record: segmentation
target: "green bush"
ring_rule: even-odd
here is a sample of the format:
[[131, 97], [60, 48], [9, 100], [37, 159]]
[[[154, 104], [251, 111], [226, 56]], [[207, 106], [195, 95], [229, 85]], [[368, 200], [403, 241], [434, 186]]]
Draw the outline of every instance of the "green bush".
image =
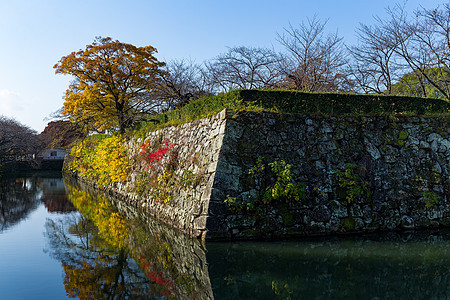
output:
[[[266, 165], [263, 161], [263, 157], [259, 157], [255, 166], [248, 171], [249, 178], [251, 182], [250, 186], [256, 190], [256, 195], [249, 196], [249, 198], [239, 202], [236, 198], [228, 195], [225, 202], [233, 213], [244, 212], [252, 214], [259, 213], [264, 209], [266, 210], [275, 205], [283, 205], [292, 204], [306, 198], [306, 187], [304, 183], [295, 183], [291, 173], [291, 165], [282, 160], [269, 163]], [[289, 222], [289, 217], [287, 217], [285, 222]]]
[[274, 109], [283, 113], [312, 113], [335, 114], [369, 114], [392, 113], [412, 113], [416, 114], [435, 113], [450, 113], [450, 103], [442, 99], [394, 96], [368, 95], [343, 94], [335, 93], [308, 93], [297, 91], [275, 90], [266, 91], [260, 90], [240, 90], [239, 94], [245, 104], [250, 103], [255, 106], [267, 109]]
[[167, 126], [176, 125], [211, 116], [226, 108], [238, 111], [240, 110], [267, 111], [295, 114], [339, 114], [366, 115], [375, 114], [396, 114], [400, 113], [417, 115], [426, 114], [450, 114], [450, 103], [441, 99], [396, 96], [364, 95], [329, 93], [309, 93], [297, 91], [279, 90], [236, 90], [228, 93], [223, 93], [216, 96], [208, 96], [194, 101], [180, 109], [167, 112], [156, 115], [151, 122], [143, 122], [134, 128], [135, 132], [140, 130], [144, 132]]
[[249, 106], [244, 106], [241, 98], [240, 97], [240, 91], [234, 91], [227, 93], [222, 93], [215, 96], [208, 96], [194, 101], [179, 109], [162, 113], [152, 117], [154, 120], [146, 122], [142, 122], [133, 129], [133, 135], [139, 134], [139, 131], [145, 132], [149, 130], [154, 130], [163, 127], [181, 124], [208, 117], [218, 113], [225, 108], [229, 108], [235, 110], [239, 110], [249, 108]]

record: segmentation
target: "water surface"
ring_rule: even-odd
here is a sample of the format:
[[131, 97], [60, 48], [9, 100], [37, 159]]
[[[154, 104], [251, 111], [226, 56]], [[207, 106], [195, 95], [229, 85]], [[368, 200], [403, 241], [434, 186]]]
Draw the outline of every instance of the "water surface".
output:
[[[64, 299], [66, 294], [64, 288], [60, 262], [50, 257], [45, 251], [47, 240], [44, 235], [46, 221], [67, 214], [74, 214], [74, 208], [67, 201], [63, 182], [57, 173], [55, 177], [48, 174], [46, 178], [34, 177], [11, 177], [0, 180], [0, 298], [5, 299]], [[60, 202], [70, 207], [59, 210], [55, 208]]]
[[209, 243], [205, 246], [121, 203], [96, 193], [69, 180], [63, 181], [60, 175], [48, 175], [3, 178], [0, 182], [0, 299], [7, 299], [124, 298], [189, 299], [446, 299], [450, 298], [450, 231], [443, 230], [338, 238], [328, 238], [275, 242], [255, 242]]

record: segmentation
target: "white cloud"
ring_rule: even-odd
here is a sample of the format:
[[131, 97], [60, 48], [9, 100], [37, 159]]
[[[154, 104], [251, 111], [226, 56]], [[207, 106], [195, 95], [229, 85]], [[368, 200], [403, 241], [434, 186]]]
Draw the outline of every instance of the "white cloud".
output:
[[52, 112], [57, 110], [58, 106], [51, 102], [42, 100], [40, 97], [36, 96], [35, 91], [31, 92], [24, 90], [19, 93], [11, 89], [0, 89], [0, 115], [15, 119], [17, 121], [25, 125], [30, 127], [38, 132], [41, 132], [49, 121], [44, 118], [52, 113]]
[[0, 115], [15, 119], [17, 121], [32, 128], [37, 129], [38, 132], [42, 126], [42, 121], [38, 119], [40, 108], [41, 110], [40, 106], [34, 105], [30, 106], [29, 101], [26, 101], [24, 96], [17, 92], [7, 89], [0, 89]]
[[24, 111], [26, 108], [26, 106], [23, 99], [20, 94], [6, 89], [0, 89], [0, 115], [6, 115], [4, 116], [14, 117], [18, 113]]

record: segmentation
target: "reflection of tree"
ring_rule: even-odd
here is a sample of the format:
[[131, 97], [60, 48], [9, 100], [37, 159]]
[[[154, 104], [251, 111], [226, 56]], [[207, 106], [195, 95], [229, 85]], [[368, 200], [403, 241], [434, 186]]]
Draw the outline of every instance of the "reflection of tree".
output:
[[62, 263], [65, 275], [64, 282], [67, 294], [72, 297], [85, 298], [109, 298], [142, 297], [176, 299], [210, 299], [212, 295], [207, 269], [205, 255], [198, 241], [194, 241], [180, 233], [169, 229], [156, 222], [152, 223], [133, 211], [125, 220], [122, 209], [120, 214], [105, 197], [89, 193], [73, 185], [67, 180], [68, 197], [80, 213], [69, 214], [56, 221], [48, 220], [46, 226], [46, 234], [49, 242], [47, 251]]
[[76, 210], [72, 203], [68, 200], [65, 189], [64, 183], [62, 178], [43, 178], [40, 182], [40, 186], [42, 189], [42, 193], [41, 200], [44, 204], [48, 212], [68, 213]]
[[149, 290], [149, 284], [139, 267], [129, 256], [128, 250], [125, 246], [128, 238], [128, 230], [124, 219], [116, 212], [108, 201], [102, 196], [94, 196], [68, 185], [68, 197], [77, 209], [83, 214], [71, 219], [60, 220], [56, 222], [49, 220], [47, 224], [47, 234], [49, 238], [52, 255], [61, 260], [65, 273], [65, 278], [64, 282], [66, 291], [71, 297], [88, 298], [100, 298], [127, 297], [147, 294]]
[[35, 179], [21, 178], [0, 178], [0, 233], [24, 219], [27, 215], [38, 207], [39, 202], [37, 196], [39, 190], [35, 183]]
[[102, 245], [107, 248], [111, 248], [112, 247], [120, 249], [125, 247], [128, 236], [128, 228], [125, 219], [116, 212], [114, 208], [106, 198], [105, 196], [99, 195], [92, 195], [79, 189], [69, 186], [69, 192], [68, 196], [70, 200], [79, 211], [87, 218], [93, 221], [99, 232], [99, 234], [106, 244]]
[[46, 232], [49, 242], [49, 250], [52, 256], [61, 261], [64, 269], [65, 275], [64, 283], [67, 294], [72, 297], [95, 299], [131, 297], [148, 294], [150, 287], [144, 275], [140, 270], [138, 265], [130, 258], [125, 248], [114, 250], [101, 236], [94, 222], [79, 214], [70, 215], [56, 221], [48, 220], [46, 226]]

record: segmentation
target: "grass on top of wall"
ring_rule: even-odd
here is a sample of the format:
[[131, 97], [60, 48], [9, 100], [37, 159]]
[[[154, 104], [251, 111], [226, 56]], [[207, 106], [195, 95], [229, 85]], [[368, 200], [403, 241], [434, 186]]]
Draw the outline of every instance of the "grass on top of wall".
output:
[[146, 132], [169, 126], [182, 124], [213, 115], [226, 108], [238, 111], [242, 110], [259, 111], [293, 114], [351, 115], [405, 115], [409, 116], [426, 115], [450, 116], [450, 102], [440, 99], [399, 96], [367, 95], [362, 95], [338, 93], [310, 93], [286, 90], [236, 90], [226, 93], [222, 93], [215, 96], [208, 96], [194, 101], [179, 109], [159, 114], [152, 117], [155, 121], [138, 123], [129, 134], [138, 135], [147, 133]]

